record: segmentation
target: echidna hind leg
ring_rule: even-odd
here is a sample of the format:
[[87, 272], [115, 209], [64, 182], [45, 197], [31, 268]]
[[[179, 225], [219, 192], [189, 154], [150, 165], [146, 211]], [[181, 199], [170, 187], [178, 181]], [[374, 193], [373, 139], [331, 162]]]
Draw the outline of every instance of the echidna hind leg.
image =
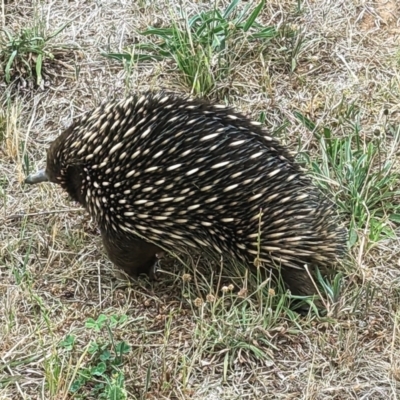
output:
[[117, 267], [123, 269], [129, 276], [136, 277], [141, 274], [147, 274], [153, 279], [155, 275], [159, 259], [162, 253], [161, 249], [153, 244], [140, 239], [127, 238], [125, 237], [118, 240], [114, 237], [110, 237], [106, 232], [102, 232], [102, 239], [107, 254], [109, 258]]

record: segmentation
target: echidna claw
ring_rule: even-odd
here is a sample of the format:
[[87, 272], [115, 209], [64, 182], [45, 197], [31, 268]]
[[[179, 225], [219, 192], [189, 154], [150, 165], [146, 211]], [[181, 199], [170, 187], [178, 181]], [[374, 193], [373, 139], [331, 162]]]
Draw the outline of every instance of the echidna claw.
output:
[[160, 260], [158, 256], [156, 255], [157, 258], [153, 265], [151, 267], [149, 271], [149, 276], [151, 280], [158, 281], [158, 275], [157, 273], [160, 268], [160, 264], [159, 262]]

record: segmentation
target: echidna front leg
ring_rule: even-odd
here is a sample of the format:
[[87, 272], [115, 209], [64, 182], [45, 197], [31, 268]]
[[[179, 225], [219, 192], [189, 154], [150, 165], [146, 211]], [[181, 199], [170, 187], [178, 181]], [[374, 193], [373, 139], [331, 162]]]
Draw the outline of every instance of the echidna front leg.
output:
[[[312, 280], [310, 276], [306, 269], [296, 269], [287, 267], [281, 269], [280, 273], [283, 281], [292, 294], [302, 296], [308, 296], [319, 293], [315, 285], [318, 282], [316, 278], [313, 273], [313, 269], [311, 266], [309, 269], [310, 274], [312, 274], [313, 278]], [[320, 269], [322, 275], [329, 274], [329, 270], [325, 268]]]
[[102, 230], [102, 238], [105, 249], [110, 260], [118, 267], [125, 271], [129, 276], [136, 277], [141, 274], [145, 274], [149, 275], [151, 279], [155, 279], [155, 274], [159, 258], [163, 253], [161, 249], [155, 245], [140, 239], [126, 237], [120, 238], [116, 238], [110, 235], [105, 231]]

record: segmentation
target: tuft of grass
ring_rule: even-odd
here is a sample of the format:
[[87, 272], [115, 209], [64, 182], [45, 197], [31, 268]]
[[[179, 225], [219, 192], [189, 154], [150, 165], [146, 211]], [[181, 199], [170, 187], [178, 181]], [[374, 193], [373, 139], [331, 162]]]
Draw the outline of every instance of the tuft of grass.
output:
[[[363, 237], [367, 239], [366, 249], [370, 248], [383, 239], [396, 237], [395, 229], [400, 222], [400, 205], [398, 201], [400, 194], [399, 182], [400, 178], [400, 172], [395, 168], [398, 151], [400, 147], [400, 127], [388, 126], [385, 137], [378, 135], [371, 139], [365, 137], [357, 116], [353, 121], [352, 125], [347, 128], [344, 136], [336, 137], [330, 127], [320, 127], [299, 112], [295, 112], [296, 118], [313, 133], [319, 144], [320, 156], [314, 159], [304, 153], [300, 155], [310, 167], [312, 173], [320, 185], [327, 193], [331, 192], [340, 211], [345, 214], [350, 221], [349, 228], [349, 245], [353, 246], [360, 241], [360, 232], [363, 232]], [[340, 189], [331, 190], [331, 184]], [[386, 145], [389, 138], [390, 146]]]
[[46, 62], [55, 59], [59, 53], [64, 51], [63, 45], [53, 45], [52, 40], [60, 34], [70, 23], [70, 21], [63, 25], [54, 32], [49, 34], [46, 30], [44, 22], [40, 20], [36, 20], [33, 24], [18, 31], [14, 31], [4, 28], [0, 31], [0, 62], [4, 75], [5, 82], [9, 84], [16, 79], [33, 80], [37, 86], [41, 86], [44, 77]]
[[[210, 94], [215, 88], [218, 83], [227, 79], [232, 75], [238, 58], [244, 58], [250, 53], [260, 53], [268, 41], [276, 36], [275, 27], [262, 25], [256, 21], [265, 4], [265, 0], [263, 0], [254, 7], [249, 3], [240, 11], [238, 7], [240, 0], [233, 0], [224, 11], [214, 8], [189, 17], [182, 8], [178, 14], [171, 14], [172, 25], [165, 28], [151, 28], [139, 33], [155, 39], [149, 43], [141, 43], [134, 45], [131, 51], [122, 53], [108, 52], [102, 52], [104, 56], [122, 61], [137, 62], [160, 60], [173, 60], [180, 73], [182, 83], [191, 90], [192, 94], [202, 96]], [[241, 49], [237, 47], [239, 41]]]
[[[261, 282], [261, 274], [252, 274], [246, 269], [247, 275], [236, 284], [229, 283], [221, 276], [212, 274], [211, 278], [197, 269], [191, 274], [182, 274], [182, 297], [188, 301], [193, 317], [194, 328], [190, 352], [190, 356], [182, 367], [185, 371], [182, 384], [184, 388], [188, 386], [194, 366], [191, 360], [202, 359], [205, 366], [211, 363], [218, 366], [223, 383], [234, 375], [237, 363], [250, 367], [259, 363], [272, 363], [272, 352], [278, 348], [274, 344], [276, 336], [284, 332], [290, 332], [293, 336], [298, 334], [302, 331], [300, 315], [291, 309], [292, 299], [289, 293], [284, 292], [281, 285], [268, 278]], [[233, 271], [228, 267], [224, 265], [224, 274], [230, 277], [239, 275], [243, 271], [240, 265], [232, 265]]]

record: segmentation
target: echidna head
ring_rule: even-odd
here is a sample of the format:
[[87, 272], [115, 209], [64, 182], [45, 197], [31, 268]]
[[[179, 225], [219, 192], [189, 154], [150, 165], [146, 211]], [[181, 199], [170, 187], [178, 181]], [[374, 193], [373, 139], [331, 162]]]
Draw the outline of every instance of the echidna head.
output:
[[57, 179], [58, 176], [61, 176], [61, 166], [59, 162], [55, 159], [54, 148], [54, 141], [47, 153], [46, 168], [38, 170], [36, 173], [31, 174], [26, 178], [25, 183], [30, 184], [35, 184], [39, 183], [44, 182], [60, 183], [60, 179]]
[[62, 156], [60, 157], [65, 140], [72, 129], [68, 129], [54, 141], [52, 143], [47, 151], [46, 168], [40, 170], [35, 173], [31, 174], [26, 178], [25, 183], [30, 184], [35, 184], [43, 182], [49, 182], [59, 184], [66, 190], [73, 200], [77, 201], [83, 205], [85, 205], [85, 198], [82, 192], [82, 169], [80, 165], [69, 162], [66, 166]]

